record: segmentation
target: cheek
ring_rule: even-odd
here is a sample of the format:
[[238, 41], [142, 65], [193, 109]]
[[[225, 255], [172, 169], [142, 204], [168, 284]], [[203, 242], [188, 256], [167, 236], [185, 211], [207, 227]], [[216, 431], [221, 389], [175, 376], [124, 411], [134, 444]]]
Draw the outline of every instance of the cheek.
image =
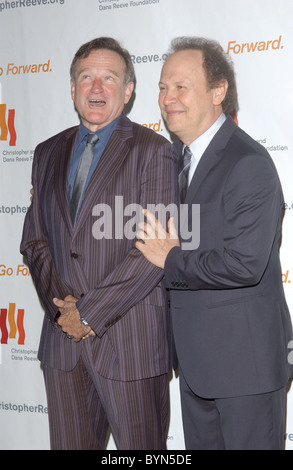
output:
[[76, 98], [80, 98], [88, 95], [91, 89], [91, 85], [88, 83], [81, 83], [83, 84], [79, 84], [76, 88], [75, 86], [75, 94]]

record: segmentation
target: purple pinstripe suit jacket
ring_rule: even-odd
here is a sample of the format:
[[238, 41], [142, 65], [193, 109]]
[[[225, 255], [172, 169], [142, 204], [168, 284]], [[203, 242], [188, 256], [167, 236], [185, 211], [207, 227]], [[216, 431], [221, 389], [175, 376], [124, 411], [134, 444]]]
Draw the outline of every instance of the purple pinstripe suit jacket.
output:
[[[97, 371], [105, 377], [124, 381], [140, 379], [159, 375], [169, 370], [169, 317], [164, 290], [161, 286], [163, 271], [148, 263], [134, 246], [135, 240], [125, 237], [96, 239], [91, 231], [97, 218], [91, 213], [96, 204], [106, 204], [114, 209], [115, 196], [123, 197], [123, 206], [138, 204], [144, 208], [148, 204], [166, 204], [175, 203], [177, 199], [177, 170], [176, 157], [169, 142], [163, 137], [144, 127], [132, 122], [124, 114], [113, 133], [88, 186], [78, 220], [74, 229], [70, 219], [67, 191], [67, 181], [70, 159], [79, 127], [74, 127], [66, 130], [38, 145], [35, 151], [32, 173], [34, 192], [33, 201], [26, 215], [21, 246], [21, 251], [26, 258], [37, 291], [45, 312], [39, 350], [40, 361], [60, 370], [70, 370], [77, 364], [84, 342], [74, 343], [53, 322], [57, 309], [53, 302], [54, 297], [63, 298], [70, 293], [79, 299], [77, 306], [80, 312], [98, 336], [91, 340]], [[112, 233], [121, 228], [113, 214]]]

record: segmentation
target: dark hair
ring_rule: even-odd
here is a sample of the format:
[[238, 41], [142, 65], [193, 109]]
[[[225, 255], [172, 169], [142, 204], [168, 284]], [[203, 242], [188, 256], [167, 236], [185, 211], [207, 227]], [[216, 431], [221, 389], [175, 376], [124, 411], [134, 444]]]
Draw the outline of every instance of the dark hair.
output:
[[203, 65], [205, 72], [209, 89], [213, 89], [224, 80], [226, 80], [228, 84], [228, 89], [225, 98], [222, 103], [223, 113], [230, 114], [238, 110], [238, 100], [236, 83], [234, 70], [232, 62], [229, 56], [224, 51], [220, 44], [217, 41], [199, 37], [179, 37], [172, 40], [170, 48], [168, 53], [168, 57], [177, 52], [185, 50], [198, 50], [202, 52], [203, 56]]
[[125, 79], [125, 85], [130, 82], [135, 82], [135, 74], [133, 65], [130, 54], [126, 49], [122, 48], [118, 41], [112, 38], [106, 37], [101, 37], [92, 40], [86, 43], [79, 48], [75, 55], [71, 64], [70, 71], [70, 76], [74, 84], [75, 80], [76, 64], [79, 59], [88, 57], [91, 52], [96, 50], [103, 49], [110, 50], [115, 52], [119, 54], [124, 61], [126, 66]]

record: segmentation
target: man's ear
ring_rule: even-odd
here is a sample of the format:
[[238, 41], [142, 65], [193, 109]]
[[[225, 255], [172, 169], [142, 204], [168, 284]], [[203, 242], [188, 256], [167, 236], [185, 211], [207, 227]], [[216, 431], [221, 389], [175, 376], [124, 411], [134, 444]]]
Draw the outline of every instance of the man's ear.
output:
[[221, 105], [225, 98], [228, 88], [228, 84], [227, 80], [222, 80], [213, 90], [213, 101], [215, 106], [217, 106]]
[[71, 97], [74, 102], [75, 92], [75, 86], [72, 80], [70, 81], [71, 89]]
[[134, 82], [128, 82], [128, 83], [125, 88], [125, 93], [124, 102], [125, 106], [129, 101], [132, 95], [134, 88]]

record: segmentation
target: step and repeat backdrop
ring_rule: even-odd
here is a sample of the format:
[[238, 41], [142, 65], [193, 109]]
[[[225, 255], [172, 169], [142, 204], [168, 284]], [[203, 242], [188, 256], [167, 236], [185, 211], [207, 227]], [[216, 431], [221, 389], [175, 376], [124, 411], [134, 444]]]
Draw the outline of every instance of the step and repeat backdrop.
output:
[[[290, 309], [293, 315], [293, 256], [292, 248], [293, 210], [293, 33], [292, 25], [293, 0], [105, 0], [2, 0], [0, 4], [0, 342], [0, 449], [14, 449], [47, 450], [49, 445], [47, 405], [41, 368], [37, 358], [37, 353], [43, 314], [27, 268], [19, 251], [24, 217], [30, 204], [31, 169], [35, 146], [41, 141], [79, 122], [71, 101], [69, 69], [73, 55], [82, 43], [99, 36], [114, 36], [131, 52], [137, 79], [135, 98], [129, 118], [170, 138], [160, 114], [157, 102], [160, 71], [171, 39], [183, 35], [196, 35], [217, 39], [234, 61], [238, 86], [240, 109], [238, 115], [238, 124], [267, 148], [276, 164], [283, 187], [286, 201], [281, 252], [283, 284]], [[178, 378], [174, 375], [170, 380], [171, 400], [171, 414], [167, 449], [184, 450], [178, 383]], [[293, 449], [293, 391], [289, 390], [286, 438], [286, 449]], [[116, 449], [111, 437], [107, 448]]]

